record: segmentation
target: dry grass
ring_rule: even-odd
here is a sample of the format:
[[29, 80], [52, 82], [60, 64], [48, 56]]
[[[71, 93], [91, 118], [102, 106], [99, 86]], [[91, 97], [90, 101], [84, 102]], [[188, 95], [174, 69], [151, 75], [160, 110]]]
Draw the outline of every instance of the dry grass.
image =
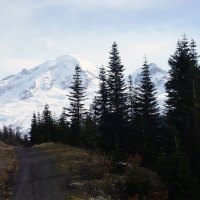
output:
[[[48, 151], [55, 156], [58, 170], [64, 174], [66, 178], [65, 181], [65, 186], [68, 193], [66, 200], [93, 200], [97, 199], [102, 200], [118, 199], [116, 196], [117, 191], [116, 184], [123, 182], [121, 178], [117, 175], [111, 174], [112, 168], [112, 163], [103, 156], [96, 153], [87, 151], [82, 149], [65, 145], [50, 143], [44, 144], [37, 146], [38, 147], [44, 149]], [[114, 197], [111, 195], [115, 195]]]
[[15, 149], [11, 146], [7, 145], [0, 141], [0, 200], [5, 200], [10, 199], [11, 193], [11, 189], [9, 186], [8, 181], [9, 183], [10, 174], [16, 171], [16, 166], [17, 166], [16, 162], [16, 158], [14, 150]]

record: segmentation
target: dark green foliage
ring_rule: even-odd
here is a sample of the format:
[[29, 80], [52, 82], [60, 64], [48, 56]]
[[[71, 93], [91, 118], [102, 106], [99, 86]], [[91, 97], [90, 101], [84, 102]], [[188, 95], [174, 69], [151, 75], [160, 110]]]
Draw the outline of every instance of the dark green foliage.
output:
[[56, 123], [52, 116], [51, 112], [49, 109], [49, 105], [47, 104], [45, 104], [44, 109], [42, 113], [42, 116], [38, 111], [38, 115], [37, 118], [35, 113], [34, 112], [31, 125], [31, 129], [29, 135], [30, 135], [30, 139], [31, 145], [44, 143], [47, 142], [57, 142], [57, 141]]
[[106, 71], [104, 67], [102, 66], [100, 69], [98, 77], [99, 81], [99, 88], [97, 92], [97, 96], [94, 99], [93, 103], [91, 107], [91, 112], [93, 113], [93, 117], [95, 120], [98, 127], [99, 131], [102, 135], [101, 140], [101, 148], [105, 151], [106, 151], [110, 148], [110, 144], [108, 141], [107, 133], [108, 127], [108, 118], [109, 113], [108, 110], [108, 99], [109, 95], [107, 77]]
[[41, 116], [41, 126], [43, 135], [45, 139], [44, 140], [48, 142], [52, 142], [50, 141], [56, 142], [56, 138], [55, 134], [54, 123], [51, 111], [49, 109], [49, 105], [47, 104], [45, 104], [44, 109]]
[[95, 122], [89, 114], [86, 117], [86, 119], [84, 121], [82, 129], [81, 128], [80, 139], [81, 147], [83, 147], [87, 149], [95, 149], [97, 150], [99, 148], [100, 144], [101, 135], [99, 130]]
[[171, 147], [168, 153], [164, 152], [161, 153], [158, 159], [157, 170], [158, 172], [166, 183], [166, 184], [169, 189], [169, 199], [183, 200], [192, 199], [198, 199], [197, 196], [196, 179], [193, 175], [191, 166], [187, 155], [184, 151], [182, 145], [181, 147], [180, 139], [178, 133], [173, 127], [169, 132], [171, 143], [170, 142], [170, 147]]
[[133, 122], [134, 121], [135, 113], [134, 108], [136, 99], [135, 101], [135, 99], [136, 91], [133, 85], [133, 82], [132, 77], [130, 74], [128, 77], [128, 92], [127, 96], [128, 110], [128, 117], [130, 122]]
[[141, 196], [139, 197], [143, 197], [148, 198], [149, 195], [154, 192], [160, 192], [164, 190], [166, 190], [165, 189], [160, 177], [154, 172], [146, 168], [141, 167], [136, 165], [137, 166], [132, 166], [129, 170], [127, 174], [127, 186], [128, 192], [130, 196], [133, 196], [137, 194]]
[[70, 138], [71, 131], [70, 130], [70, 125], [68, 121], [67, 120], [67, 116], [65, 112], [65, 109], [63, 109], [63, 111], [60, 117], [56, 123], [57, 126], [56, 131], [57, 141], [63, 143], [69, 144], [71, 143]]
[[[134, 88], [132, 77], [130, 74], [128, 77], [128, 82], [127, 87], [128, 89], [127, 94], [127, 98], [128, 116], [128, 133], [127, 140], [126, 145], [127, 143], [128, 151], [131, 153], [138, 153], [139, 145], [139, 143], [138, 138], [136, 133], [137, 133], [135, 124], [139, 124], [137, 123], [136, 122], [136, 103], [137, 91], [135, 86]], [[139, 126], [138, 127], [139, 129]]]
[[32, 145], [36, 144], [38, 136], [37, 133], [38, 135], [38, 127], [37, 118], [35, 113], [33, 113], [33, 117], [31, 123], [30, 139], [31, 145]]
[[108, 87], [106, 71], [104, 67], [102, 66], [100, 69], [98, 78], [99, 80], [99, 89], [97, 92], [97, 96], [95, 97], [91, 108], [97, 124], [98, 124], [101, 130], [101, 128], [103, 129], [106, 122], [106, 117], [108, 113]]
[[137, 135], [136, 136], [138, 139], [140, 145], [138, 145], [138, 153], [140, 153], [143, 157], [146, 164], [148, 164], [152, 165], [154, 162], [156, 157], [156, 153], [159, 147], [157, 145], [157, 139], [159, 132], [158, 120], [159, 118], [159, 112], [157, 100], [155, 96], [156, 92], [154, 91], [156, 90], [154, 85], [151, 80], [149, 69], [149, 65], [147, 64], [146, 57], [145, 59], [142, 70], [141, 77], [141, 82], [138, 88], [137, 87], [137, 91], [135, 99], [135, 120], [135, 130]]
[[[198, 56], [196, 50], [196, 43], [192, 40], [190, 44], [184, 34], [183, 39], [178, 41], [177, 46], [175, 53], [171, 56], [169, 60], [169, 64], [171, 68], [169, 72], [170, 76], [169, 80], [166, 84], [166, 89], [168, 96], [166, 103], [166, 118], [170, 129], [175, 129], [179, 135], [182, 146], [183, 151], [187, 159], [187, 163], [189, 163], [184, 166], [190, 166], [190, 171], [194, 172], [192, 177], [189, 178], [189, 173], [184, 175], [184, 171], [182, 174], [176, 173], [176, 177], [174, 173], [174, 179], [181, 185], [178, 194], [183, 199], [189, 195], [194, 194], [189, 199], [198, 199], [196, 194], [190, 187], [182, 186], [182, 185], [187, 183], [187, 186], [192, 186], [196, 188], [196, 191], [198, 185], [191, 182], [196, 180], [200, 180], [199, 165], [200, 167], [199, 152], [200, 147], [199, 142], [199, 134], [200, 112], [199, 108], [200, 102], [200, 88], [199, 90], [200, 82], [200, 71], [198, 63]], [[173, 158], [178, 162], [182, 157], [180, 158]], [[175, 173], [175, 169], [173, 167], [172, 171]], [[170, 156], [178, 156], [173, 154]], [[188, 194], [184, 193], [188, 192]]]
[[124, 73], [124, 67], [121, 63], [121, 59], [119, 55], [119, 50], [118, 52], [117, 44], [114, 42], [110, 53], [108, 71], [107, 83], [108, 85], [108, 112], [109, 112], [107, 116], [109, 120], [105, 126], [104, 136], [105, 134], [106, 136], [107, 141], [109, 149], [118, 152], [125, 150], [125, 146], [126, 132], [125, 130], [127, 121], [127, 107], [126, 102], [127, 104], [126, 88], [123, 71]]
[[73, 76], [73, 80], [71, 88], [70, 86], [71, 91], [69, 95], [68, 94], [68, 98], [70, 101], [70, 106], [68, 109], [67, 107], [68, 115], [70, 118], [70, 126], [72, 133], [72, 139], [74, 142], [74, 144], [78, 144], [79, 140], [78, 136], [79, 137], [84, 116], [86, 114], [86, 110], [84, 109], [84, 105], [83, 103], [85, 99], [86, 101], [85, 89], [87, 89], [83, 86], [82, 85], [81, 73], [81, 69], [79, 65], [76, 65], [75, 68], [75, 73]]
[[174, 126], [180, 134], [180, 137], [187, 152], [191, 155], [194, 153], [194, 146], [197, 150], [199, 142], [199, 127], [200, 117], [199, 119], [200, 92], [199, 88], [200, 84], [200, 70], [198, 64], [196, 49], [194, 41], [193, 40], [190, 46], [187, 37], [183, 36], [182, 40], [177, 42], [177, 48], [174, 54], [169, 60], [169, 64], [171, 68], [169, 72], [170, 76], [170, 80], [166, 83], [166, 89], [168, 96], [166, 103], [167, 113], [167, 118], [170, 124]]
[[19, 129], [18, 127], [16, 131], [9, 127], [5, 126], [3, 126], [3, 127], [0, 131], [0, 141], [2, 141], [7, 144], [10, 145], [21, 145], [25, 142], [24, 141], [21, 134], [19, 130]]
[[119, 50], [118, 52], [117, 44], [114, 42], [111, 50], [109, 60], [110, 58], [108, 69], [108, 81], [107, 79], [108, 87], [108, 95], [109, 93], [108, 102], [108, 106], [109, 112], [114, 113], [115, 116], [116, 114], [116, 119], [121, 123], [125, 122], [127, 118], [127, 109], [126, 104], [127, 100], [126, 95], [126, 91], [125, 93], [126, 88], [123, 71], [124, 73], [124, 67], [121, 63], [121, 59], [119, 55]]
[[99, 124], [101, 114], [100, 113], [99, 98], [95, 96], [92, 103], [90, 107], [90, 113], [91, 117], [95, 124], [95, 125]]

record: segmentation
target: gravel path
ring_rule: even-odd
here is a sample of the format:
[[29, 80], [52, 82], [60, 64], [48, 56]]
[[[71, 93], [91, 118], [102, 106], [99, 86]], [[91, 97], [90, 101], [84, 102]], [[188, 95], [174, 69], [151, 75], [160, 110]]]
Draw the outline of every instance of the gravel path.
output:
[[16, 152], [19, 160], [19, 171], [14, 181], [14, 191], [13, 200], [64, 200], [65, 195], [64, 182], [64, 175], [56, 172], [55, 167], [56, 159], [46, 152], [37, 148], [16, 148]]

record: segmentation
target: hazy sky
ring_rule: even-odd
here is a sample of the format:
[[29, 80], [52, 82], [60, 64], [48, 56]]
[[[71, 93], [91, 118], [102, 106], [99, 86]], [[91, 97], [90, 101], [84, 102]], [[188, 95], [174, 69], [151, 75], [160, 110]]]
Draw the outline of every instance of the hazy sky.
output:
[[170, 55], [174, 53], [177, 41], [185, 32], [189, 39], [192, 37], [200, 48], [200, 16], [199, 12], [200, 6], [200, 1], [196, 0], [96, 0], [0, 0], [0, 78], [19, 71], [24, 68], [29, 68], [41, 63], [50, 58], [66, 54], [73, 54], [86, 59], [98, 67], [102, 65], [107, 65], [109, 54], [113, 41], [117, 41], [123, 63], [126, 69], [126, 73], [132, 72], [142, 65], [144, 56], [146, 53], [149, 62], [154, 62], [159, 66], [166, 69], [168, 68], [167, 61]]

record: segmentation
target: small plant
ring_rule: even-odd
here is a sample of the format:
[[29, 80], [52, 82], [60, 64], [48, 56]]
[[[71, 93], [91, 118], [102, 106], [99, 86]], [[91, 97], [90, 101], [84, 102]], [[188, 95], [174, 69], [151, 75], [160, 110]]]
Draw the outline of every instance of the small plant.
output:
[[127, 187], [129, 195], [130, 196], [134, 196], [137, 194], [143, 199], [150, 196], [152, 194], [156, 192], [160, 192], [164, 190], [164, 186], [160, 179], [160, 177], [154, 172], [146, 168], [138, 166], [139, 165], [134, 165], [128, 170], [127, 177]]
[[103, 194], [108, 196], [112, 199], [122, 199], [121, 196], [124, 196], [126, 189], [126, 185], [125, 180], [123, 176], [121, 176], [114, 174], [105, 174], [105, 176], [101, 179], [93, 181], [93, 183], [96, 188], [96, 192], [100, 193], [98, 194]]

